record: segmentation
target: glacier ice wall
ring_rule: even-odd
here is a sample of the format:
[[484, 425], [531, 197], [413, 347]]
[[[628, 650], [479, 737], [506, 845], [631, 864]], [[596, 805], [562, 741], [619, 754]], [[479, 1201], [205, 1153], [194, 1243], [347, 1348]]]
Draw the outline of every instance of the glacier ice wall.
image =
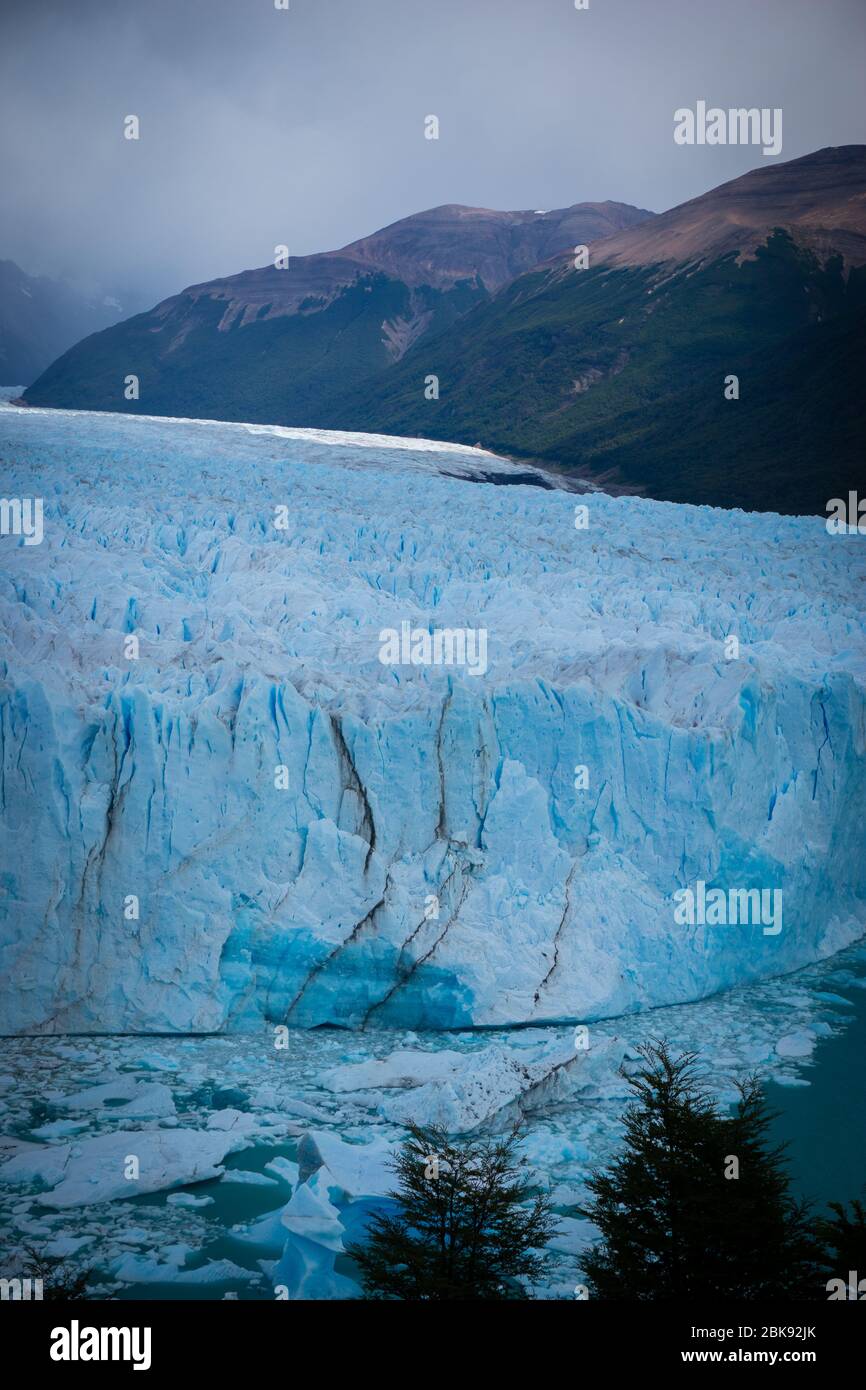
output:
[[[0, 964], [3, 1031], [207, 1031], [277, 1024], [441, 1028], [594, 1018], [700, 997], [740, 981], [789, 970], [848, 944], [866, 920], [863, 540], [828, 535], [820, 519], [755, 515], [470, 480], [475, 475], [507, 482], [508, 465], [473, 451], [285, 430], [8, 408], [0, 411], [4, 496], [44, 498], [43, 543], [0, 538]], [[401, 624], [487, 630], [487, 674], [440, 666], [383, 666], [378, 634]], [[671, 895], [699, 880], [724, 888], [781, 888], [784, 927], [678, 925]], [[575, 528], [575, 503], [588, 504], [587, 529]]]

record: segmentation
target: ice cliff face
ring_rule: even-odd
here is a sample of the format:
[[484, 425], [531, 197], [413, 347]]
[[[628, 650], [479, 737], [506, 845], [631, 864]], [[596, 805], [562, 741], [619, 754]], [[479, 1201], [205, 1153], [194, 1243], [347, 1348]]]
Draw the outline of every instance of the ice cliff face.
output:
[[[221, 1030], [269, 1025], [444, 1028], [590, 1018], [700, 997], [738, 981], [789, 970], [849, 943], [866, 920], [863, 540], [827, 535], [821, 520], [760, 516], [466, 480], [476, 474], [508, 479], [509, 467], [480, 452], [236, 426], [8, 409], [0, 412], [4, 497], [44, 499], [44, 540], [0, 537], [0, 639], [2, 1028], [6, 1031]], [[673, 894], [700, 881], [720, 889], [782, 889], [783, 928], [676, 922]], [[486, 668], [381, 663], [381, 632], [420, 629], [486, 631]], [[587, 503], [586, 528], [575, 527], [575, 504]]]

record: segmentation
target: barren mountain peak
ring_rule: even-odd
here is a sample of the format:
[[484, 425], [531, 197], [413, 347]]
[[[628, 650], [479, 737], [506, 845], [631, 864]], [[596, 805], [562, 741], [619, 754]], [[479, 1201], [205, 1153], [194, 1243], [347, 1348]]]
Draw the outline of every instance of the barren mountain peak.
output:
[[797, 242], [823, 256], [831, 251], [842, 255], [849, 265], [866, 264], [866, 145], [829, 147], [793, 160], [758, 167], [658, 216], [650, 223], [612, 235], [596, 252], [595, 261], [615, 265], [643, 265], [699, 261], [737, 251], [741, 257], [751, 255], [777, 227], [788, 231]]

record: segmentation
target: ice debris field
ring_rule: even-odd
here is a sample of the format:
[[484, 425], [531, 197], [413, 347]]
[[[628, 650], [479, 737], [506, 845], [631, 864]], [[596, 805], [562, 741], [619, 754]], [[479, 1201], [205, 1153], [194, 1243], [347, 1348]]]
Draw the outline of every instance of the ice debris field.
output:
[[[9, 408], [0, 410], [0, 455], [6, 497], [44, 500], [43, 539], [0, 538], [2, 1020], [5, 1031], [238, 1031], [273, 1025], [440, 1029], [586, 1020], [702, 997], [726, 986], [795, 969], [850, 944], [865, 926], [863, 540], [829, 535], [820, 518], [782, 518], [503, 483], [528, 473], [479, 450], [287, 429]], [[782, 930], [676, 922], [673, 894], [698, 882], [727, 890], [781, 891]], [[381, 662], [382, 631], [485, 631], [487, 668]], [[585, 529], [574, 524], [578, 504], [589, 506]]]
[[89, 1276], [89, 1296], [118, 1298], [336, 1299], [360, 1295], [357, 1272], [345, 1248], [362, 1237], [372, 1212], [387, 1208], [394, 1180], [388, 1161], [405, 1133], [406, 1117], [466, 1134], [496, 1133], [521, 1120], [520, 1146], [536, 1181], [549, 1190], [558, 1219], [538, 1297], [573, 1298], [583, 1251], [594, 1233], [579, 1213], [589, 1169], [613, 1156], [621, 1136], [621, 1113], [629, 1094], [624, 1075], [635, 1067], [639, 1043], [664, 1036], [675, 1050], [698, 1050], [707, 1086], [723, 1105], [735, 1097], [734, 1081], [753, 1071], [789, 1086], [807, 1086], [821, 1042], [840, 1036], [866, 984], [866, 947], [861, 942], [838, 956], [789, 976], [738, 988], [698, 1004], [668, 1007], [590, 1026], [588, 1048], [575, 1046], [575, 1029], [566, 1026], [449, 1034], [290, 1030], [287, 1047], [277, 1049], [268, 1035], [197, 1038], [7, 1038], [0, 1050], [0, 1254], [4, 1271], [27, 1275], [31, 1249]]

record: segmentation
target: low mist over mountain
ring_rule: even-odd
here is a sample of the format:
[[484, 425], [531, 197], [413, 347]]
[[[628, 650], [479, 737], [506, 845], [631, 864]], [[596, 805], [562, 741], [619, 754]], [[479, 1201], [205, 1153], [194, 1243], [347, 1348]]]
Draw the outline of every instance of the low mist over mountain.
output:
[[[573, 246], [634, 225], [653, 215], [637, 208], [611, 203], [582, 203], [563, 210], [507, 212], [448, 205], [410, 216], [337, 252], [290, 258], [287, 269], [273, 265], [189, 288], [150, 311], [78, 345], [51, 367], [25, 396], [30, 403], [294, 424], [326, 424], [346, 393], [395, 362], [427, 334], [445, 328], [520, 273]], [[123, 382], [129, 373], [140, 378], [139, 401], [126, 401]]]
[[82, 294], [63, 281], [45, 277], [30, 276], [11, 260], [0, 260], [0, 385], [19, 385], [32, 382], [56, 357], [85, 336], [117, 323], [124, 311], [122, 305], [111, 297]]

